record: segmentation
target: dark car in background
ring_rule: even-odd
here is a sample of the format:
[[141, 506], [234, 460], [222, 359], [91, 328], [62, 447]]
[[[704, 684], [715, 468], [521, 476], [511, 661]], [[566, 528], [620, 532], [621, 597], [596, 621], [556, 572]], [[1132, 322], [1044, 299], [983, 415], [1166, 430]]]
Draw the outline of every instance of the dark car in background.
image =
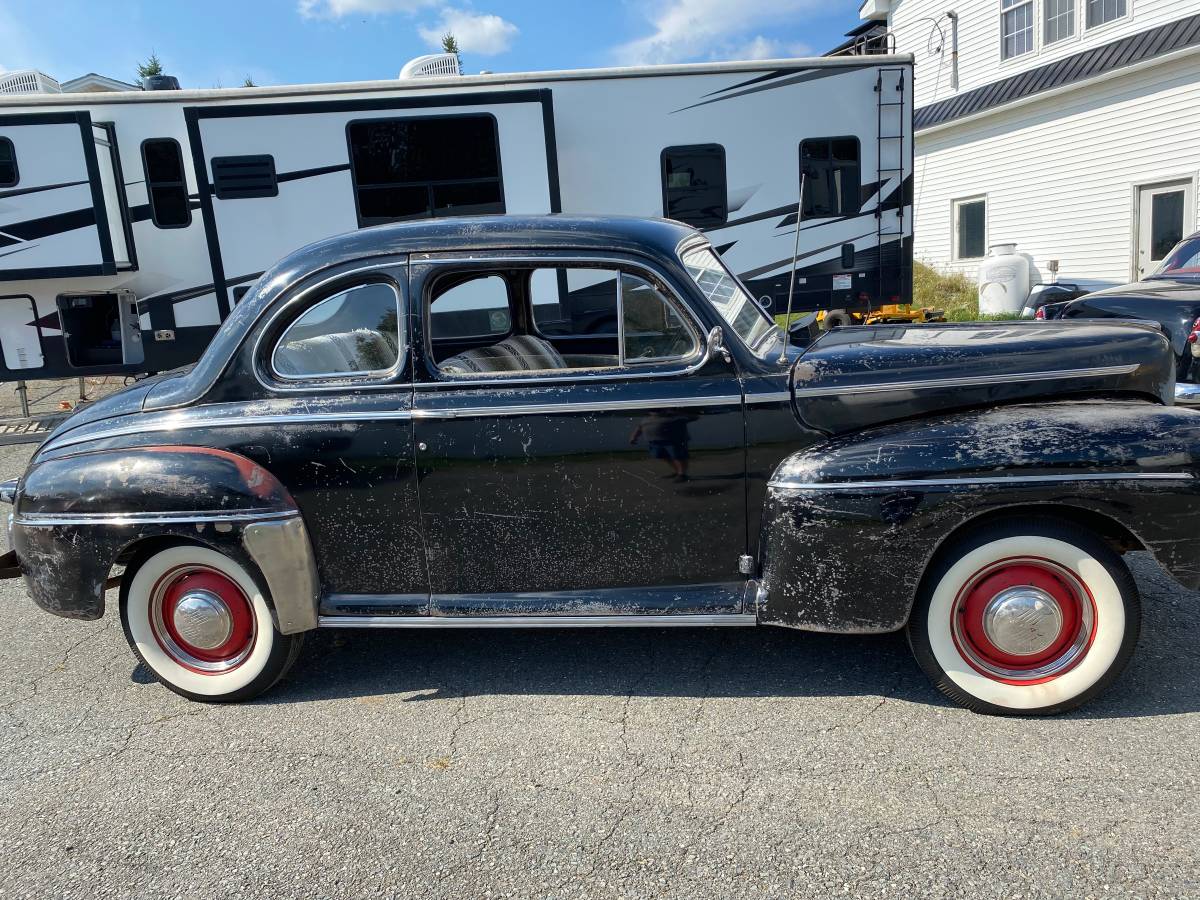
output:
[[1139, 282], [1094, 292], [1069, 302], [1043, 305], [1037, 318], [1051, 319], [1112, 318], [1135, 319], [1157, 322], [1169, 339], [1176, 363], [1176, 382], [1175, 399], [1178, 404], [1200, 405], [1200, 271], [1200, 231], [1181, 241], [1166, 258], [1158, 271]]

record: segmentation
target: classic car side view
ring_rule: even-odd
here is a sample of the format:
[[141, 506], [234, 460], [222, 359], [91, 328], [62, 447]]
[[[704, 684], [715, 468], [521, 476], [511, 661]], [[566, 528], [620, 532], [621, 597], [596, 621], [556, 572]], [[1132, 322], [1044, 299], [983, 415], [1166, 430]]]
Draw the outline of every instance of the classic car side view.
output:
[[1200, 405], [1200, 233], [1196, 233], [1179, 242], [1165, 257], [1161, 266], [1151, 275], [1136, 283], [1096, 291], [1069, 301], [1047, 304], [1040, 317], [1047, 319], [1120, 318], [1157, 322], [1169, 339], [1176, 364], [1175, 403], [1192, 406]]
[[[68, 418], [37, 451], [24, 475], [2, 492], [13, 505], [7, 575], [23, 574], [35, 603], [58, 616], [92, 620], [104, 615], [111, 587], [132, 649], [166, 687], [194, 700], [245, 700], [274, 685], [295, 659], [305, 632], [315, 628], [384, 628], [753, 625], [854, 633], [906, 630], [917, 660], [945, 695], [974, 710], [1010, 714], [1057, 713], [1090, 699], [1117, 678], [1138, 638], [1141, 605], [1122, 553], [1145, 548], [1187, 588], [1200, 587], [1199, 412], [1171, 407], [1175, 365], [1160, 330], [1137, 322], [1006, 323], [846, 327], [792, 343], [746, 292], [701, 233], [673, 221], [551, 216], [448, 219], [373, 228], [312, 244], [279, 262], [243, 297], [193, 370], [145, 380]], [[576, 304], [612, 310], [609, 328], [581, 327]]]

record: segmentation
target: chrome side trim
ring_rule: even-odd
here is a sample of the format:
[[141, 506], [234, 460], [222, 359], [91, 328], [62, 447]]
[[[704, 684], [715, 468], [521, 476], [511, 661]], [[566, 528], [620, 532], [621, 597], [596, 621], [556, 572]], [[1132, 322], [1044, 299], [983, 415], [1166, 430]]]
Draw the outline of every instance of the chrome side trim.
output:
[[10, 504], [14, 503], [19, 480], [19, 478], [13, 478], [0, 483], [0, 502]]
[[320, 586], [313, 552], [303, 519], [298, 514], [286, 520], [255, 522], [244, 529], [242, 535], [243, 545], [266, 579], [270, 597], [273, 602], [279, 630], [284, 634], [294, 634], [317, 627], [320, 596]]
[[741, 395], [722, 395], [713, 397], [687, 397], [621, 401], [560, 403], [467, 407], [456, 409], [347, 411], [343, 412], [251, 415], [188, 419], [176, 415], [168, 420], [115, 428], [90, 433], [65, 436], [55, 441], [50, 449], [137, 434], [224, 427], [256, 427], [262, 425], [358, 422], [374, 422], [383, 420], [446, 419], [486, 415], [506, 416], [535, 414], [604, 412], [642, 409], [740, 405], [742, 401]]
[[750, 405], [772, 403], [790, 403], [792, 398], [790, 392], [784, 391], [782, 392], [773, 392], [753, 394], [753, 393], [745, 395], [745, 404]]
[[115, 525], [220, 523], [225, 522], [268, 522], [298, 517], [299, 513], [294, 510], [270, 511], [240, 510], [236, 511], [192, 511], [161, 513], [125, 513], [27, 514], [14, 516], [14, 524], [27, 527], [46, 527], [68, 525]]
[[783, 490], [841, 490], [906, 488], [1022, 484], [1133, 480], [1184, 481], [1194, 481], [1192, 473], [1076, 473], [1056, 475], [1015, 475], [1009, 476], [895, 480], [878, 480], [823, 482], [805, 482], [782, 479], [769, 482], [769, 488]]
[[813, 397], [835, 395], [933, 389], [938, 388], [984, 386], [1010, 383], [1014, 381], [1041, 381], [1131, 374], [1141, 366], [1137, 363], [1120, 365], [1027, 373], [1014, 373], [933, 379], [917, 381], [891, 382], [858, 384], [852, 383], [825, 387], [795, 388], [796, 396]]
[[538, 414], [613, 412], [648, 409], [738, 405], [743, 401], [740, 395], [722, 395], [724, 396], [645, 399], [597, 403], [577, 402], [455, 408], [449, 409], [414, 410], [413, 417], [417, 419], [450, 419], [480, 416], [512, 416]]
[[757, 625], [757, 617], [752, 614], [714, 614], [710, 615], [680, 615], [508, 616], [451, 617], [437, 616], [320, 616], [318, 626], [324, 628], [530, 628], [627, 627], [741, 627]]
[[[1200, 405], [1200, 384], [1188, 383], [1180, 383], [1176, 382], [1174, 396], [1175, 404], [1182, 406], [1196, 406]], [[2, 493], [0, 493], [0, 499], [2, 499]]]

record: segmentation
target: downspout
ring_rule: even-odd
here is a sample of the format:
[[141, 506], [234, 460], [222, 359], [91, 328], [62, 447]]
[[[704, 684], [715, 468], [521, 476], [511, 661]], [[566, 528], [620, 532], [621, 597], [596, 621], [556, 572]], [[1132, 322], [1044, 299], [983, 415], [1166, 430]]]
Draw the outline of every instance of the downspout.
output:
[[952, 90], [957, 91], [959, 86], [958, 67], [958, 14], [952, 10], [945, 13], [946, 17], [950, 20], [951, 26], [951, 62], [950, 85]]

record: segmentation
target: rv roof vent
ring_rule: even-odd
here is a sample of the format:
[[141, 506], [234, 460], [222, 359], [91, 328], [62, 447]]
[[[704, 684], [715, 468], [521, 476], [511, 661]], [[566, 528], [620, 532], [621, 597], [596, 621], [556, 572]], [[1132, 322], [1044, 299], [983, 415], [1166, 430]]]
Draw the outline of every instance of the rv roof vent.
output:
[[8, 72], [0, 75], [0, 94], [18, 94], [61, 93], [61, 86], [57, 80], [39, 71], [33, 69]]
[[146, 76], [142, 78], [142, 84], [143, 90], [150, 91], [173, 90], [180, 90], [179, 80], [174, 76], [160, 74], [156, 75]]
[[451, 53], [441, 53], [421, 56], [413, 59], [406, 63], [399, 74], [400, 79], [423, 77], [435, 77], [456, 76], [460, 75], [458, 56]]

